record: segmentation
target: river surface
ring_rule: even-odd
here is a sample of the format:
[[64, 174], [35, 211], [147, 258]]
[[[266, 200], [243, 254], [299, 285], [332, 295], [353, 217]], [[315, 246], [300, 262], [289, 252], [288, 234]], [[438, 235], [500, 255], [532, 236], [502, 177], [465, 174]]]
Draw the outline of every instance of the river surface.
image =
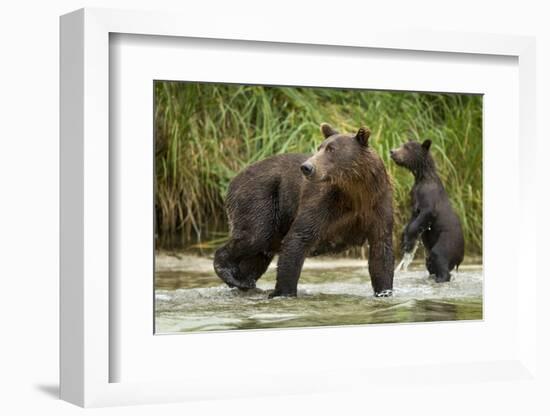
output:
[[155, 333], [170, 333], [246, 329], [303, 327], [439, 321], [468, 320], [482, 320], [482, 267], [478, 264], [463, 264], [448, 283], [437, 283], [429, 277], [422, 263], [413, 262], [407, 271], [397, 272], [394, 279], [394, 296], [390, 298], [374, 298], [365, 261], [350, 259], [307, 259], [299, 281], [297, 298], [284, 298], [268, 299], [267, 295], [275, 285], [275, 260], [257, 284], [257, 289], [246, 292], [228, 288], [214, 273], [211, 259], [191, 256], [171, 256], [163, 255], [156, 258], [155, 288]]

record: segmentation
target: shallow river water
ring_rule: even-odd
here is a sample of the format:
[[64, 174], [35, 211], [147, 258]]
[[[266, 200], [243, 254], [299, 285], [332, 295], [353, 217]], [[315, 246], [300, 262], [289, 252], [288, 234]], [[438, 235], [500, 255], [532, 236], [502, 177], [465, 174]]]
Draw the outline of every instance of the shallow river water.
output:
[[407, 271], [397, 272], [394, 279], [394, 296], [390, 298], [374, 298], [365, 261], [344, 259], [307, 259], [299, 281], [298, 298], [285, 298], [267, 299], [268, 292], [273, 289], [275, 282], [275, 262], [259, 281], [255, 290], [244, 292], [228, 288], [213, 272], [211, 259], [186, 256], [177, 258], [165, 256], [156, 258], [155, 291], [155, 333], [247, 329], [299, 327], [438, 321], [482, 319], [482, 267], [478, 265], [462, 265], [458, 273], [454, 272], [450, 282], [439, 284], [430, 279], [421, 263], [413, 263]]

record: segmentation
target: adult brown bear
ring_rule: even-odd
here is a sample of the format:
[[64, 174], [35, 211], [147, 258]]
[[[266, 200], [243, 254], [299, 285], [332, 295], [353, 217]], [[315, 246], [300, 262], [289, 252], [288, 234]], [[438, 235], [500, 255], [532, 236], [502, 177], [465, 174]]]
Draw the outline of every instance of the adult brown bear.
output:
[[217, 274], [228, 286], [246, 290], [255, 287], [256, 282], [266, 270], [275, 254], [279, 253], [276, 287], [270, 296], [296, 296], [298, 281], [305, 257], [339, 252], [354, 246], [360, 246], [369, 241], [369, 271], [375, 297], [391, 296], [393, 287], [393, 261], [392, 234], [393, 222], [392, 189], [384, 164], [378, 155], [369, 145], [370, 130], [362, 126], [356, 134], [340, 134], [327, 124], [321, 124], [321, 130], [325, 138], [314, 155], [294, 154], [277, 155], [253, 164], [237, 175], [230, 183], [226, 203], [231, 235], [230, 241], [215, 252], [214, 267]]

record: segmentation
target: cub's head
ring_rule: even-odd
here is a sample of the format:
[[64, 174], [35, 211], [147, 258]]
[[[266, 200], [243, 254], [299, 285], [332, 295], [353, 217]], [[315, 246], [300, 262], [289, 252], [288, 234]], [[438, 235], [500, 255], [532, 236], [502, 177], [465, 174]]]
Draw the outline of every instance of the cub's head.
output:
[[356, 179], [361, 179], [365, 169], [369, 168], [369, 161], [373, 156], [373, 152], [370, 151], [368, 141], [371, 133], [369, 129], [365, 127], [360, 127], [356, 134], [340, 134], [329, 125], [324, 122], [321, 126], [321, 131], [325, 139], [319, 146], [315, 154], [313, 155], [301, 165], [301, 170], [304, 177], [313, 182], [337, 182]]
[[426, 165], [431, 159], [429, 152], [431, 144], [431, 140], [426, 140], [422, 143], [412, 140], [406, 143], [405, 143], [398, 148], [390, 151], [390, 156], [395, 163], [412, 171], [416, 171]]

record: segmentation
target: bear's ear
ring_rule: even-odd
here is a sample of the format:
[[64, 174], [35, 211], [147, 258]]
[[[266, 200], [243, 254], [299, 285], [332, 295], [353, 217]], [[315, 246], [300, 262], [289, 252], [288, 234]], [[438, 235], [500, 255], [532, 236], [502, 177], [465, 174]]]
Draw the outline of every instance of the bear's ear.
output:
[[338, 133], [337, 131], [333, 129], [330, 125], [326, 123], [322, 123], [320, 126], [321, 131], [324, 137], [327, 138]]
[[431, 140], [428, 139], [426, 140], [422, 143], [422, 148], [426, 151], [428, 151], [429, 150], [432, 143]]
[[360, 144], [364, 146], [368, 146], [368, 140], [371, 134], [371, 130], [366, 127], [360, 127], [357, 133], [355, 138]]

